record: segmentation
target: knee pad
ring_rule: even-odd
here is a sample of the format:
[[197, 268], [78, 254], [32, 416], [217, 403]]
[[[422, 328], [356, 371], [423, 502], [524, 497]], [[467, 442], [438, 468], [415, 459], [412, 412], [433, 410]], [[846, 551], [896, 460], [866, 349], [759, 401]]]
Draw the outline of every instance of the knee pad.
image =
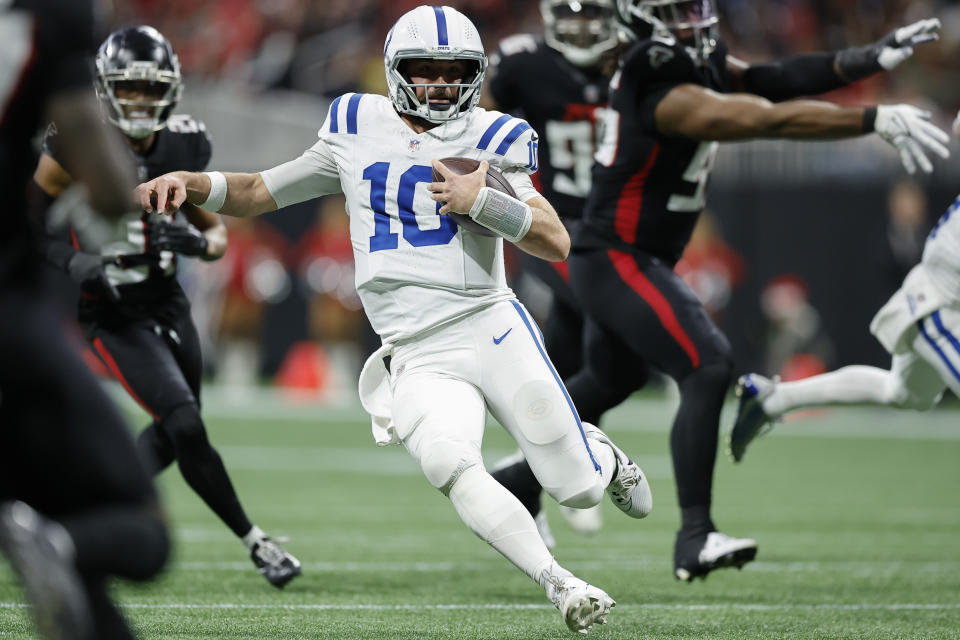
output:
[[197, 406], [193, 404], [183, 404], [169, 412], [160, 423], [163, 429], [172, 442], [178, 456], [184, 452], [196, 451], [209, 446], [206, 431]]
[[602, 499], [605, 491], [599, 474], [595, 474], [592, 483], [586, 485], [561, 487], [560, 489], [550, 492], [560, 505], [572, 508], [580, 509], [584, 509], [592, 507], [598, 504]]
[[535, 445], [542, 446], [558, 441], [568, 433], [572, 418], [566, 399], [555, 381], [535, 380], [521, 385], [516, 391], [512, 399], [513, 412], [518, 427], [524, 439]]
[[479, 453], [465, 443], [448, 440], [441, 440], [427, 444], [423, 449], [420, 459], [420, 465], [429, 482], [445, 495], [449, 494], [450, 489], [457, 480], [467, 469], [482, 464], [482, 459]]

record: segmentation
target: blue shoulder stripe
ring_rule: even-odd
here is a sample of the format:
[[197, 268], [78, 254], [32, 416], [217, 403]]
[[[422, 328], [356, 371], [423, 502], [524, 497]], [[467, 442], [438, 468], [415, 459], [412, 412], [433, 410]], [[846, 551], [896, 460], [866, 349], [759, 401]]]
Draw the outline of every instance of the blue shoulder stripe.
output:
[[521, 120], [505, 137], [494, 153], [501, 155], [505, 155], [511, 144], [527, 130], [531, 129], [531, 126], [527, 123]]
[[357, 134], [357, 130], [358, 124], [357, 119], [360, 100], [361, 100], [364, 94], [355, 94], [350, 97], [347, 110], [347, 134]]
[[331, 105], [329, 116], [330, 122], [329, 133], [338, 133], [338, 110], [342, 95], [335, 99]]
[[485, 150], [496, 134], [512, 117], [512, 116], [504, 114], [492, 123], [484, 133], [477, 146], [478, 149]]

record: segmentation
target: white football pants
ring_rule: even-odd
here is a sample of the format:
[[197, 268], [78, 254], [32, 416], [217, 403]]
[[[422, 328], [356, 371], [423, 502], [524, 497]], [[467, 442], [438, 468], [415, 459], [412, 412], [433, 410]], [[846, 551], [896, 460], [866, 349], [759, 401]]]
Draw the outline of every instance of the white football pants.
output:
[[942, 308], [917, 323], [910, 350], [893, 356], [890, 370], [858, 365], [845, 367], [833, 372], [793, 382], [777, 384], [773, 392], [763, 402], [764, 410], [773, 417], [802, 408], [838, 404], [877, 404], [922, 410], [929, 409], [937, 403], [943, 392], [948, 387], [960, 397], [960, 309]]
[[410, 341], [397, 343], [391, 359], [392, 413], [397, 432], [434, 487], [446, 492], [463, 471], [476, 464], [482, 467], [481, 446], [487, 408], [517, 442], [543, 488], [561, 504], [578, 508], [593, 506], [601, 500], [605, 489], [597, 459], [591, 451], [571, 399], [547, 356], [539, 330], [523, 306], [514, 300], [497, 303]]

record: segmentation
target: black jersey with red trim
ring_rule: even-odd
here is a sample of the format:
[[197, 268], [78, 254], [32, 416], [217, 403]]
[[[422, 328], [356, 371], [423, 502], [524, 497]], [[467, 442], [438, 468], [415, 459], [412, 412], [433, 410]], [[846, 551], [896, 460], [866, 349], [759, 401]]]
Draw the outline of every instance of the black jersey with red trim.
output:
[[672, 264], [679, 259], [705, 204], [705, 191], [717, 143], [661, 135], [656, 129], [654, 111], [668, 91], [681, 84], [697, 84], [724, 94], [730, 89], [726, 68], [726, 48], [721, 41], [704, 66], [695, 63], [682, 44], [669, 40], [651, 39], [635, 44], [623, 57], [620, 67], [611, 82], [609, 109], [605, 113], [605, 130], [593, 170], [593, 183], [582, 226], [574, 240], [574, 249], [603, 248], [636, 248]]
[[580, 219], [592, 181], [590, 174], [597, 142], [598, 110], [606, 106], [609, 78], [596, 69], [582, 69], [571, 64], [557, 51], [547, 46], [542, 37], [526, 34], [517, 34], [504, 39], [492, 57], [487, 83], [498, 110], [518, 113], [540, 134], [539, 149], [540, 170], [532, 176], [536, 186], [564, 219]]
[[[138, 212], [126, 214], [113, 224], [114, 236], [96, 248], [83, 247], [74, 239], [75, 248], [120, 257], [120, 264], [107, 266], [107, 274], [112, 283], [121, 289], [121, 306], [127, 306], [165, 296], [171, 291], [168, 281], [175, 275], [176, 255], [165, 256], [149, 250], [148, 241], [149, 227], [158, 224], [188, 224], [179, 212], [172, 218], [158, 214]], [[212, 147], [204, 123], [185, 114], [175, 114], [168, 119], [166, 127], [157, 132], [154, 142], [146, 152], [139, 153], [128, 147], [130, 157], [136, 168], [138, 182], [145, 182], [166, 173], [174, 171], [204, 171], [211, 157]], [[49, 126], [43, 141], [43, 152], [58, 160], [55, 123]], [[84, 304], [98, 298], [84, 297]]]
[[15, 0], [0, 3], [0, 32], [2, 40], [0, 59], [0, 200], [3, 204], [0, 213], [0, 283], [31, 281], [40, 270], [41, 260], [35, 239], [37, 231], [27, 215], [27, 186], [36, 166], [37, 154], [32, 141], [42, 128], [46, 106], [52, 97], [79, 89], [92, 90], [90, 64], [97, 40], [93, 8], [90, 0]]

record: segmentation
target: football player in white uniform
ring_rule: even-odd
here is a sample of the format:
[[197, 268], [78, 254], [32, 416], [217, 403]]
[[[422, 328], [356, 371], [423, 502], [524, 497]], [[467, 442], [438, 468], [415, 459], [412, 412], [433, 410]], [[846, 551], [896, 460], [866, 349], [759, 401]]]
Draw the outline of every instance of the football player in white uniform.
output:
[[[911, 270], [901, 286], [873, 318], [869, 329], [893, 357], [889, 371], [869, 366], [855, 365], [805, 379], [784, 383], [752, 373], [741, 376], [736, 387], [739, 403], [738, 412], [728, 440], [728, 454], [736, 463], [741, 460], [749, 443], [785, 414], [799, 409], [829, 405], [872, 404], [924, 410], [935, 406], [947, 387], [960, 396], [960, 196], [943, 215], [928, 236], [920, 263]], [[954, 132], [960, 137], [960, 113], [954, 125]]]
[[[384, 344], [366, 363], [360, 378], [361, 401], [374, 418], [374, 434], [379, 444], [402, 442], [433, 485], [448, 497], [467, 526], [543, 587], [572, 630], [583, 631], [605, 620], [614, 600], [561, 567], [546, 548], [527, 509], [484, 470], [480, 446], [488, 408], [517, 441], [546, 491], [562, 504], [582, 508], [597, 504], [606, 489], [617, 506], [634, 518], [645, 517], [653, 506], [649, 486], [641, 470], [597, 428], [581, 422], [545, 351], [538, 328], [504, 281], [503, 237], [544, 260], [564, 260], [570, 239], [551, 205], [533, 188], [529, 175], [537, 166], [537, 135], [523, 119], [476, 107], [487, 62], [478, 32], [468, 18], [450, 7], [420, 6], [401, 17], [387, 35], [383, 52], [390, 96], [347, 94], [335, 99], [319, 132], [319, 141], [294, 160], [257, 174], [171, 172], [136, 188], [143, 209], [172, 211], [185, 201], [231, 216], [253, 216], [326, 194], [345, 193], [356, 266], [356, 285], [366, 312]], [[435, 159], [446, 157], [468, 157], [482, 162], [478, 171], [458, 176]], [[499, 168], [520, 199], [484, 186], [488, 166]], [[459, 227], [447, 213], [466, 214], [498, 235], [490, 237]], [[434, 169], [446, 178], [433, 183]]]

